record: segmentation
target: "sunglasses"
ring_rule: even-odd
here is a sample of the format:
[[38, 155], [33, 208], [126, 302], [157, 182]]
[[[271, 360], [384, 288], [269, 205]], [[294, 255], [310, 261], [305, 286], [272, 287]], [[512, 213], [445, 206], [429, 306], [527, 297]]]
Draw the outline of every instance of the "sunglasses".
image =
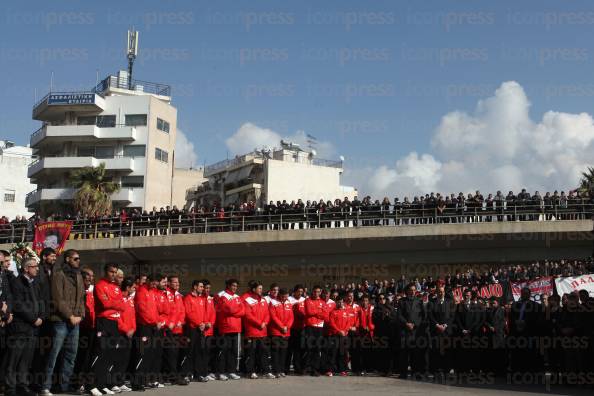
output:
[[80, 261], [80, 257], [74, 257], [70, 259], [74, 260], [72, 261]]

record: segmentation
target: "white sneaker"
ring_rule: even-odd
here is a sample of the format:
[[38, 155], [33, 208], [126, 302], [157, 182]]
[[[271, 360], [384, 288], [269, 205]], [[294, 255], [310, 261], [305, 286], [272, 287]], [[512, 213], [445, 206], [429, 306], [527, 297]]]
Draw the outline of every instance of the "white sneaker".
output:
[[286, 375], [283, 371], [283, 373], [281, 373], [277, 376], [279, 377], [283, 377], [282, 378], [286, 377]]
[[125, 384], [119, 387], [119, 388], [121, 392], [131, 392], [132, 390], [132, 389], [128, 387]]
[[117, 393], [121, 393], [123, 391], [119, 388], [121, 387], [115, 386], [114, 385], [111, 389], [111, 391], [117, 394]]
[[207, 378], [212, 381], [212, 380], [216, 380], [215, 374], [213, 373], [211, 373], [207, 375], [206, 378]]
[[50, 391], [49, 389], [44, 389], [40, 391], [38, 395], [41, 396], [53, 396], [53, 395]]
[[165, 386], [164, 384], [157, 382], [156, 384], [156, 388], [164, 388]]
[[93, 396], [101, 396], [104, 394], [97, 388], [93, 388], [92, 390], [91, 388], [90, 394]]
[[250, 379], [258, 379], [258, 375], [255, 373], [253, 373], [250, 375]]
[[218, 380], [223, 381], [227, 381], [229, 379], [226, 375], [222, 374], [221, 373], [218, 377]]
[[265, 374], [262, 378], [267, 379], [275, 379], [276, 377], [275, 375], [271, 373], [269, 373]]
[[102, 390], [104, 395], [105, 394], [112, 395], [116, 393], [114, 391], [113, 393], [110, 389], [106, 388], [103, 388]]
[[234, 373], [230, 373], [229, 376], [230, 379], [235, 380], [239, 380], [241, 377], [238, 375]]

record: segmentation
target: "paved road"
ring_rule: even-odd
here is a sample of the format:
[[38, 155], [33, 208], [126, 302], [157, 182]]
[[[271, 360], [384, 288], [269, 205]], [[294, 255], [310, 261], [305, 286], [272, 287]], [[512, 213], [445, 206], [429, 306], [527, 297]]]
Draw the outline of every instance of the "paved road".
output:
[[429, 382], [406, 381], [393, 378], [371, 377], [335, 377], [331, 378], [321, 377], [288, 377], [283, 379], [271, 380], [249, 380], [245, 379], [225, 382], [215, 381], [207, 383], [193, 383], [187, 387], [175, 386], [157, 390], [153, 390], [143, 393], [158, 396], [180, 396], [204, 394], [211, 396], [244, 396], [248, 395], [263, 396], [326, 396], [421, 395], [423, 396], [460, 395], [472, 396], [477, 395], [501, 395], [503, 391], [507, 395], [520, 395], [524, 396], [537, 395], [592, 395], [592, 388], [580, 387], [569, 387], [553, 386], [549, 392], [544, 385], [508, 385], [504, 379], [495, 382], [486, 380], [487, 384], [472, 386], [442, 385]]

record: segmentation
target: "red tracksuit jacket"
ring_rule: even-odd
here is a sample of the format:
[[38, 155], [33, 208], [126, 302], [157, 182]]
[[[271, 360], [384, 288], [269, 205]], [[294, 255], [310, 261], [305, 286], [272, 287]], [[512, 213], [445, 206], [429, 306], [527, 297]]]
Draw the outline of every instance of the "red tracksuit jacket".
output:
[[185, 321], [185, 309], [183, 301], [183, 297], [181, 293], [168, 289], [167, 291], [167, 295], [169, 303], [169, 308], [170, 310], [168, 315], [167, 326], [171, 324], [174, 326], [172, 332], [174, 334], [183, 334], [183, 324]]
[[86, 289], [85, 296], [85, 316], [82, 321], [80, 325], [83, 329], [95, 329], [96, 319], [95, 307], [94, 296], [94, 285], [91, 285], [87, 291]]
[[324, 321], [328, 319], [327, 312], [326, 304], [321, 298], [315, 299], [309, 298], [305, 300], [305, 319], [304, 323], [305, 327], [314, 327], [323, 328], [324, 325]]
[[[243, 298], [245, 310], [245, 314], [243, 318], [243, 324], [246, 337], [253, 338], [262, 338], [267, 336], [268, 332], [267, 328], [270, 318], [268, 304], [265, 298], [256, 294], [250, 293]], [[262, 329], [261, 327], [264, 322], [267, 326]]]
[[121, 334], [125, 335], [131, 330], [136, 332], [136, 317], [134, 301], [134, 297], [124, 297], [124, 302], [126, 307], [118, 319], [118, 329]]
[[206, 298], [189, 293], [183, 299], [183, 303], [185, 308], [186, 316], [186, 323], [191, 329], [195, 329], [202, 323], [208, 322], [207, 317], [207, 309]]
[[343, 308], [339, 309], [336, 309], [331, 312], [329, 316], [329, 335], [338, 335], [340, 331], [345, 332], [347, 335], [349, 330], [352, 325], [352, 318], [350, 314], [347, 309]]
[[355, 303], [353, 303], [349, 305], [345, 303], [345, 308], [351, 318], [352, 323], [351, 327], [355, 327], [358, 328], [359, 326], [359, 319], [360, 311], [361, 309], [359, 305]]
[[216, 312], [215, 307], [214, 298], [210, 296], [204, 296], [206, 303], [206, 309], [207, 323], [211, 323], [211, 327], [204, 330], [204, 336], [208, 337], [214, 335], [214, 327], [216, 323]]
[[137, 324], [155, 327], [159, 321], [159, 316], [157, 294], [153, 291], [157, 289], [152, 289], [146, 284], [139, 286], [135, 296], [135, 301]]
[[[373, 305], [370, 304], [367, 308], [360, 307], [358, 324], [359, 328], [359, 332], [363, 335], [368, 334], [373, 337], [374, 330], [374, 326], [372, 318], [374, 309]], [[368, 332], [364, 330], [367, 328]]]
[[97, 318], [106, 318], [112, 320], [117, 320], [121, 313], [125, 308], [122, 294], [118, 285], [105, 279], [101, 279], [96, 284], [94, 288], [95, 311]]
[[[293, 306], [290, 301], [281, 302], [277, 300], [271, 300], [269, 307], [270, 320], [269, 329], [269, 335], [277, 337], [290, 337], [291, 329], [294, 321]], [[284, 327], [287, 327], [288, 331], [284, 333], [280, 330]]]
[[[330, 313], [334, 310], [336, 306], [336, 302], [335, 301], [331, 299], [327, 299], [326, 301], [325, 299], [326, 308], [325, 306], [326, 317], [329, 318]], [[327, 320], [324, 324], [324, 335], [330, 335], [329, 323]]]
[[292, 327], [293, 330], [301, 330], [304, 328], [305, 312], [305, 299], [306, 298], [302, 297], [298, 300], [291, 296], [287, 299], [292, 304], [293, 310], [293, 315], [294, 319]]
[[227, 290], [219, 292], [215, 301], [216, 315], [216, 324], [219, 334], [241, 333], [242, 329], [242, 318], [245, 313], [245, 308], [243, 303], [239, 296]]

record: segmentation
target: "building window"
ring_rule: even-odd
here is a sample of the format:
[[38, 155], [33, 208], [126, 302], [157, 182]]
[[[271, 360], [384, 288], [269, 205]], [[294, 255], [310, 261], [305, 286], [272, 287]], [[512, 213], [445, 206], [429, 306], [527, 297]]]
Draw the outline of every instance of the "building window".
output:
[[127, 114], [129, 115], [125, 115], [125, 125], [128, 126], [146, 126], [147, 124], [147, 115], [145, 114]]
[[96, 117], [94, 116], [78, 116], [77, 119], [77, 124], [80, 125], [96, 125]]
[[170, 123], [160, 118], [157, 118], [157, 129], [158, 129], [164, 132], [169, 133], [170, 131]]
[[96, 125], [101, 128], [106, 127], [104, 128], [111, 127], [115, 127], [116, 123], [116, 116], [114, 115], [99, 115], [101, 116], [97, 116]]
[[124, 145], [123, 151], [123, 155], [126, 157], [145, 157], [146, 147], [145, 145]]
[[10, 191], [12, 192], [6, 192], [4, 195], [4, 202], [15, 202], [15, 191]]
[[167, 163], [168, 161], [168, 152], [160, 149], [159, 148], [155, 148], [155, 159]]
[[77, 153], [78, 157], [94, 157], [100, 159], [105, 159], [114, 158], [115, 148], [114, 146], [82, 146], [77, 148]]
[[140, 188], [144, 187], [144, 177], [142, 176], [123, 176], [121, 179], [121, 187], [126, 188]]

